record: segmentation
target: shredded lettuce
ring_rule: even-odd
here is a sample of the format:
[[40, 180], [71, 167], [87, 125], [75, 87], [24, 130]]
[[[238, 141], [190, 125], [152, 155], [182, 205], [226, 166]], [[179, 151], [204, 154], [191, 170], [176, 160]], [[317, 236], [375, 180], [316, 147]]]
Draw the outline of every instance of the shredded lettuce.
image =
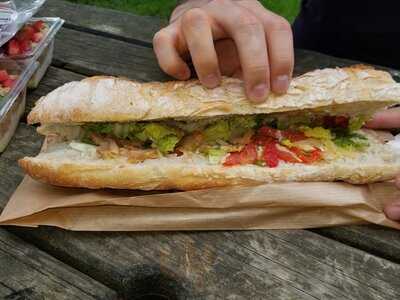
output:
[[241, 136], [251, 129], [255, 128], [257, 125], [257, 120], [255, 116], [234, 116], [228, 119], [220, 120], [213, 124], [210, 124], [204, 131], [204, 135], [207, 142], [213, 142], [221, 140], [222, 141], [229, 141], [231, 138]]
[[204, 136], [207, 142], [214, 142], [220, 140], [226, 141], [230, 138], [231, 134], [229, 123], [227, 120], [220, 120], [213, 124], [209, 125], [204, 131]]
[[356, 133], [352, 133], [352, 134], [338, 136], [334, 139], [334, 143], [338, 146], [347, 150], [356, 150], [360, 151], [365, 149], [365, 148], [369, 146], [369, 143], [367, 138], [362, 135]]
[[172, 135], [168, 135], [156, 142], [155, 143], [155, 148], [156, 148], [162, 153], [167, 153], [172, 152], [175, 148], [180, 139], [178, 136]]
[[227, 154], [227, 151], [225, 149], [219, 148], [208, 148], [204, 150], [204, 155], [205, 153], [208, 158], [209, 162], [213, 164], [217, 164], [221, 162], [222, 158]]
[[348, 129], [351, 132], [356, 131], [362, 128], [365, 123], [369, 118], [368, 116], [355, 116], [350, 118]]
[[304, 126], [300, 128], [304, 133], [306, 137], [321, 139], [325, 139], [330, 140], [333, 138], [330, 130], [322, 127], [316, 127], [312, 128]]

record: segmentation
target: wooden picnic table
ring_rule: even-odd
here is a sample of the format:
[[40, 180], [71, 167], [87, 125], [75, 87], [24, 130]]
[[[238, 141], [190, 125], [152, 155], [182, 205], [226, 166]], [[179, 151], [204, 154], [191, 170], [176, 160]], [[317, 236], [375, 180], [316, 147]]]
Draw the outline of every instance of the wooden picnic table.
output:
[[[314, 230], [277, 230], [202, 232], [72, 232], [51, 227], [30, 228], [0, 227], [0, 299], [236, 299], [400, 299], [400, 234], [396, 231], [376, 226], [344, 226]], [[106, 74], [123, 76], [142, 81], [167, 79], [157, 65], [151, 46], [152, 35], [165, 23], [158, 18], [137, 16], [131, 14], [55, 0], [49, 0], [38, 15], [58, 16], [67, 20], [57, 37], [54, 60], [40, 86], [28, 95], [27, 113], [38, 98], [64, 83], [93, 75]], [[12, 141], [0, 158], [0, 211], [23, 178], [23, 174], [17, 165], [17, 159], [26, 155], [36, 155], [43, 140], [23, 118]], [[296, 75], [315, 68], [347, 65], [352, 62], [298, 49], [296, 53]]]

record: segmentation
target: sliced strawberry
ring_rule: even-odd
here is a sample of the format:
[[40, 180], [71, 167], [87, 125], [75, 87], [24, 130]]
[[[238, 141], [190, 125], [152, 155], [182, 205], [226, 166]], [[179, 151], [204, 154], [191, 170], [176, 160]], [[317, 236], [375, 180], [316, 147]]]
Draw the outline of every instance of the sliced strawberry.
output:
[[10, 79], [8, 79], [3, 82], [2, 83], [3, 87], [7, 87], [5, 88], [9, 87], [10, 88], [14, 85], [15, 81], [16, 80]]
[[264, 150], [263, 157], [265, 162], [268, 167], [273, 168], [277, 167], [279, 164], [278, 150], [276, 146], [276, 142], [270, 142], [265, 145]]
[[19, 41], [28, 40], [32, 40], [34, 33], [35, 35], [35, 30], [32, 26], [26, 25], [20, 30], [16, 36], [17, 40]]
[[0, 70], [0, 82], [3, 82], [9, 79], [9, 75], [7, 71], [8, 70]]
[[43, 36], [43, 33], [39, 32], [38, 32], [34, 33], [34, 34], [32, 38], [32, 42], [38, 43], [38, 42], [42, 40]]
[[41, 20], [36, 21], [33, 25], [32, 25], [34, 29], [38, 32], [42, 30], [44, 26], [44, 22]]
[[7, 51], [8, 55], [12, 56], [17, 55], [21, 53], [21, 50], [18, 41], [13, 39], [14, 40], [12, 40], [8, 42], [8, 46]]
[[19, 42], [20, 49], [22, 53], [30, 51], [32, 48], [32, 42], [29, 40], [24, 40]]
[[240, 151], [230, 153], [223, 164], [225, 166], [231, 166], [245, 164], [252, 164], [256, 162], [257, 158], [257, 149], [255, 143], [251, 143], [247, 145]]

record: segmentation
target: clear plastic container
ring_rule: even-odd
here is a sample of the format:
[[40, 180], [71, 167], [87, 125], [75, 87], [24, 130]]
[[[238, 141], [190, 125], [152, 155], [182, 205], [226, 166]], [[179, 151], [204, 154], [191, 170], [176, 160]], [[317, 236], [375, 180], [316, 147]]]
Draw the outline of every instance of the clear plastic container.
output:
[[32, 47], [32, 49], [22, 54], [12, 56], [8, 55], [6, 50], [7, 44], [1, 48], [1, 57], [13, 59], [30, 59], [39, 61], [39, 66], [29, 83], [28, 88], [36, 88], [40, 82], [52, 61], [54, 49], [54, 39], [56, 34], [62, 26], [64, 22], [64, 20], [60, 18], [48, 18], [44, 17], [42, 18], [33, 18], [29, 20], [28, 25], [33, 24], [38, 21], [43, 21], [46, 29], [43, 32], [43, 37], [37, 44]]
[[64, 22], [64, 20], [60, 18], [48, 18], [45, 17], [41, 18], [33, 18], [28, 21], [25, 25], [30, 25], [35, 23], [37, 21], [43, 21], [46, 29], [43, 32], [44, 36], [37, 44], [33, 45], [32, 49], [24, 53], [16, 55], [8, 55], [6, 49], [7, 44], [3, 45], [1, 49], [1, 57], [4, 57], [14, 59], [25, 59], [29, 58], [34, 59], [38, 59], [46, 48], [53, 40], [56, 34], [62, 26]]
[[0, 152], [3, 152], [8, 144], [18, 125], [20, 119], [25, 109], [26, 99], [26, 93], [27, 83], [38, 66], [38, 63], [34, 60], [23, 60], [15, 61], [7, 59], [0, 59], [0, 70], [6, 70], [11, 75], [16, 76], [15, 83], [10, 89], [0, 100]]
[[22, 26], [25, 23], [36, 13], [46, 0], [0, 0], [0, 46], [1, 46], [11, 39]]

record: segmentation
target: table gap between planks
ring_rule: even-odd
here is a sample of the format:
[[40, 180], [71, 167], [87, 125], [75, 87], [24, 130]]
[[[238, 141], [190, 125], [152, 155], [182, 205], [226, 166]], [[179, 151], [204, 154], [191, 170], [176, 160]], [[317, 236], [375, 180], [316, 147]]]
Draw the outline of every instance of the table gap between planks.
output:
[[[48, 292], [62, 294], [63, 287], [77, 299], [113, 299], [116, 290], [122, 298], [129, 299], [150, 295], [173, 299], [210, 299], [221, 298], [244, 299], [395, 299], [400, 297], [400, 239], [397, 231], [375, 226], [346, 226], [314, 230], [270, 230], [230, 232], [152, 232], [148, 233], [72, 232], [50, 227], [32, 228], [7, 227], [0, 230], [0, 262], [5, 261], [12, 267], [0, 269], [0, 297], [6, 295], [11, 299], [13, 293], [30, 293], [28, 299], [39, 299]], [[142, 17], [95, 7], [78, 5], [63, 1], [49, 0], [39, 14], [45, 16], [61, 16], [67, 23], [58, 35], [53, 63], [39, 87], [28, 95], [27, 114], [37, 99], [64, 83], [93, 75], [103, 74], [123, 76], [141, 81], [162, 80], [168, 79], [158, 68], [151, 46], [152, 36], [165, 22], [156, 18]], [[0, 157], [0, 169], [3, 175], [0, 181], [0, 207], [4, 207], [9, 198], [23, 177], [22, 171], [17, 166], [16, 160], [25, 155], [33, 155], [38, 152], [42, 139], [37, 135], [33, 126], [28, 126], [23, 119], [10, 145]], [[296, 75], [316, 68], [347, 65], [352, 62], [305, 51], [296, 51]], [[81, 296], [78, 291], [86, 293]]]

